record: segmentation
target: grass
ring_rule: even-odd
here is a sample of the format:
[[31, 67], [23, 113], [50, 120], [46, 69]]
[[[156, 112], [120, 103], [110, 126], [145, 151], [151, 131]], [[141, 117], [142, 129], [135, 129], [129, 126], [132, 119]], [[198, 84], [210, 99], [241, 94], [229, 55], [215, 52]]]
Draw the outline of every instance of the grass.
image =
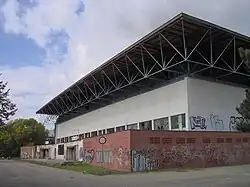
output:
[[74, 171], [79, 172], [81, 172], [85, 174], [89, 174], [101, 176], [104, 175], [122, 174], [125, 174], [122, 172], [113, 170], [105, 168], [98, 166], [94, 166], [89, 164], [81, 163], [71, 163], [69, 164], [61, 164], [53, 165], [53, 167], [62, 169]]
[[44, 162], [35, 161], [31, 160], [20, 160], [22, 161], [34, 164], [36, 164], [51, 167], [61, 169], [78, 172], [80, 172], [84, 174], [88, 174], [100, 176], [107, 175], [121, 174], [125, 174], [125, 172], [117, 171], [113, 170], [98, 166], [92, 166], [94, 165], [78, 162], [74, 162], [58, 164], [51, 164]]

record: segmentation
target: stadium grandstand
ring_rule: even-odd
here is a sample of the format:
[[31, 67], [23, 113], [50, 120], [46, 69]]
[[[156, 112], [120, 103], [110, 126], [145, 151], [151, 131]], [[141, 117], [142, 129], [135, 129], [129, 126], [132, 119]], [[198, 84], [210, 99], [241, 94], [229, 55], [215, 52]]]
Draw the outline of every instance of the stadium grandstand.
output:
[[[57, 117], [56, 126], [56, 143], [59, 144], [99, 135], [131, 129], [150, 130], [195, 130], [228, 131], [235, 130], [235, 121], [241, 119], [235, 109], [245, 97], [245, 88], [249, 87], [250, 79], [249, 66], [248, 61], [243, 58], [240, 52], [250, 48], [250, 38], [230, 30], [184, 13], [180, 13], [166, 23], [145, 36], [82, 78], [50, 101], [36, 112], [40, 114]], [[79, 138], [71, 138], [76, 136]]]

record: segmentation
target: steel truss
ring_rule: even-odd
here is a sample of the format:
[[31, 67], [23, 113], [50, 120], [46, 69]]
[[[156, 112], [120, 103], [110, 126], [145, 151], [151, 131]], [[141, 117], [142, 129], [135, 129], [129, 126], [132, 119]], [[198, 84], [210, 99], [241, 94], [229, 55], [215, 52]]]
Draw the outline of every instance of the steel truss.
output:
[[238, 53], [238, 47], [250, 48], [250, 39], [246, 37], [211, 24], [185, 14], [181, 14], [162, 27], [158, 29], [112, 59], [99, 68], [82, 79], [62, 93], [37, 112], [53, 116], [59, 116], [58, 120], [63, 121], [106, 105], [158, 87], [176, 78], [185, 76], [196, 77], [203, 77], [218, 81], [221, 81], [245, 85], [249, 83], [250, 77], [249, 70], [244, 61], [242, 61]]

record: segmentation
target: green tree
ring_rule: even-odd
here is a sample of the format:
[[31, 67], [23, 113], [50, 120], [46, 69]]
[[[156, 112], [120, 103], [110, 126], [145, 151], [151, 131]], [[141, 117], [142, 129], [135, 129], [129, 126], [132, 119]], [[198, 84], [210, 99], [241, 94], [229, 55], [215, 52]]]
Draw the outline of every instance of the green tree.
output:
[[[244, 132], [250, 132], [250, 89], [246, 89], [245, 96], [246, 96], [244, 100], [240, 103], [240, 106], [236, 108], [237, 112], [243, 117], [243, 118], [244, 119], [237, 123], [237, 130]], [[241, 59], [246, 65], [246, 66], [250, 71], [250, 49], [243, 49], [242, 47], [240, 48], [239, 49], [239, 55]]]
[[29, 119], [18, 119], [11, 121], [6, 124], [4, 129], [0, 130], [0, 153], [1, 155], [6, 157], [11, 156], [19, 156], [21, 146], [29, 144], [40, 145], [40, 144], [44, 144], [46, 139], [48, 136], [48, 131], [43, 124], [39, 123], [35, 119], [31, 118]]
[[[4, 125], [9, 119], [11, 116], [15, 115], [15, 114], [17, 110], [16, 106], [9, 98], [9, 93], [10, 89], [7, 89], [7, 84], [9, 83], [0, 80], [0, 125]], [[3, 74], [0, 74], [0, 78], [1, 76]]]

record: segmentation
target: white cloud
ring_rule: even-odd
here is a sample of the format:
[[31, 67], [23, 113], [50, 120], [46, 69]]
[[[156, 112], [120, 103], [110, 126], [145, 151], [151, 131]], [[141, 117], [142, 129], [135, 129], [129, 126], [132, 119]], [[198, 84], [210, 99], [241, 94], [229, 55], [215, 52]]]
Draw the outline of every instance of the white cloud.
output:
[[[36, 0], [36, 5], [30, 8], [22, 6], [17, 0], [7, 0], [5, 4], [0, 9], [4, 15], [4, 28], [6, 33], [20, 34], [35, 41], [37, 45], [46, 50], [47, 56], [42, 65], [38, 66], [31, 66], [13, 69], [6, 67], [0, 67], [3, 71], [4, 78], [8, 81], [11, 88], [13, 98], [17, 103], [19, 110], [17, 116], [33, 116], [35, 112], [35, 107], [39, 107], [47, 101], [51, 99], [61, 91], [101, 63], [117, 53], [122, 49], [157, 26], [163, 23], [180, 12], [186, 12], [213, 21], [241, 32], [249, 34], [250, 27], [247, 19], [250, 15], [248, 8], [250, 4], [249, 0], [235, 1], [222, 0], [218, 1], [214, 0], [198, 2], [197, 0], [135, 0], [104, 0], [84, 0], [84, 13], [76, 15], [76, 13], [82, 0]], [[62, 32], [69, 37], [63, 41], [51, 43], [53, 33]], [[60, 54], [62, 42], [67, 49], [67, 53]]]

